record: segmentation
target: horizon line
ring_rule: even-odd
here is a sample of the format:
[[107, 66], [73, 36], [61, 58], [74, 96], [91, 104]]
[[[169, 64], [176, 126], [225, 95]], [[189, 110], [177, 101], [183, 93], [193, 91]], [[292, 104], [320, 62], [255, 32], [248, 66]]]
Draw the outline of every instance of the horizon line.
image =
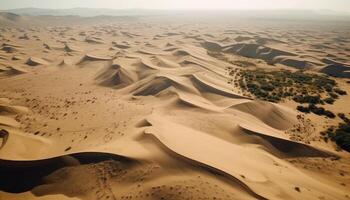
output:
[[250, 9], [228, 8], [230, 9], [224, 8], [214, 8], [216, 9], [204, 8], [199, 9], [193, 8], [173, 8], [175, 9], [167, 8], [116, 8], [110, 8], [100, 7], [96, 8], [92, 7], [80, 7], [60, 8], [50, 8], [30, 7], [20, 7], [16, 8], [12, 8], [0, 9], [0, 10], [4, 11], [5, 10], [28, 9], [33, 9], [54, 10], [60, 10], [81, 9], [89, 9], [120, 10], [143, 10], [170, 11], [189, 11], [193, 10], [198, 11], [327, 11], [345, 13], [350, 13], [350, 11], [339, 10], [329, 9], [306, 9], [286, 8], [265, 9], [264, 8], [260, 9]]

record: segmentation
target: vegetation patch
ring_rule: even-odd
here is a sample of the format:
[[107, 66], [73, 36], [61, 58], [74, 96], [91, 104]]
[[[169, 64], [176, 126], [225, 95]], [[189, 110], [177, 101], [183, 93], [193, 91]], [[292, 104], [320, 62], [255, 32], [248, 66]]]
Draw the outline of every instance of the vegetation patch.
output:
[[344, 113], [339, 113], [338, 116], [343, 120], [337, 127], [333, 126], [329, 128], [325, 131], [321, 132], [321, 134], [324, 138], [324, 139], [327, 143], [329, 139], [335, 142], [340, 148], [350, 152], [350, 119], [343, 114]]
[[[299, 104], [296, 109], [301, 112], [306, 114], [311, 113], [333, 119], [337, 117], [332, 111], [326, 109], [321, 105], [330, 104], [334, 104], [340, 96], [347, 95], [347, 92], [338, 87], [337, 82], [326, 75], [306, 72], [302, 70], [293, 71], [278, 69], [269, 70], [265, 69], [247, 68], [228, 68], [228, 73], [232, 78], [227, 82], [238, 88], [240, 88], [244, 95], [251, 96], [261, 100], [277, 103], [286, 100], [291, 100]], [[343, 120], [338, 126], [333, 126], [322, 132], [321, 135], [325, 142], [332, 141], [336, 143], [338, 147], [347, 151], [350, 152], [350, 119], [341, 113], [337, 116]], [[300, 135], [300, 132], [305, 132], [304, 127], [297, 125], [292, 131], [292, 135], [296, 141], [303, 140]], [[311, 134], [306, 134], [305, 138], [306, 138]]]
[[[336, 81], [325, 75], [310, 73], [300, 70], [298, 71], [280, 70], [247, 69], [229, 69], [229, 73], [234, 79], [230, 80], [229, 83], [233, 83], [236, 87], [240, 87], [244, 93], [252, 95], [258, 99], [277, 103], [287, 99], [292, 100], [300, 104], [296, 109], [304, 113], [312, 113], [332, 118], [336, 117], [334, 113], [317, 105], [332, 104], [342, 95], [347, 95], [346, 91], [340, 89], [337, 85]], [[308, 106], [303, 106], [304, 104], [308, 104]]]
[[318, 107], [314, 104], [309, 104], [309, 105], [305, 107], [301, 105], [297, 106], [297, 110], [304, 113], [311, 113], [311, 112], [317, 115], [324, 116], [329, 117], [327, 118], [332, 118], [332, 119], [336, 117], [334, 113], [330, 111], [325, 109], [322, 107]]

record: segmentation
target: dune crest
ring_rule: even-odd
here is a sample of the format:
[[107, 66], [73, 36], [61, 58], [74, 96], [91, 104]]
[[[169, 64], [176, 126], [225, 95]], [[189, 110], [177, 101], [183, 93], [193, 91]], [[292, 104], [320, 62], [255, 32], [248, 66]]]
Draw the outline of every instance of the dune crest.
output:
[[32, 66], [44, 65], [48, 65], [50, 63], [45, 60], [41, 58], [34, 57], [30, 57], [26, 62], [27, 65]]

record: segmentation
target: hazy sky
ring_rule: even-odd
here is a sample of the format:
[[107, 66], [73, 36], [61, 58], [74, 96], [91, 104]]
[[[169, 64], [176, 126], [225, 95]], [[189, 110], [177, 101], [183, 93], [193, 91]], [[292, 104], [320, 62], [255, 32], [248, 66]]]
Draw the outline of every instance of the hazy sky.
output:
[[0, 0], [0, 9], [5, 9], [29, 7], [46, 8], [70, 8], [79, 7], [102, 8], [127, 9], [128, 8], [155, 9], [316, 9], [314, 10], [325, 9], [339, 11], [345, 11], [350, 12], [350, 0]]

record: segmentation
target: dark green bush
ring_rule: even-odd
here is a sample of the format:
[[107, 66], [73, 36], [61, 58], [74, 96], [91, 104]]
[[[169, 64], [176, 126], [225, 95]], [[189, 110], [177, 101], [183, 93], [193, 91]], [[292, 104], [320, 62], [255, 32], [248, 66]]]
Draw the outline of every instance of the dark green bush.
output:
[[[306, 108], [310, 111], [308, 112], [311, 112], [317, 115], [321, 116], [325, 116], [329, 118], [333, 118], [332, 119], [336, 117], [336, 115], [332, 112], [323, 108], [324, 107], [318, 107], [314, 104], [308, 104], [310, 105]], [[304, 110], [306, 110], [305, 108], [304, 106]], [[299, 110], [298, 107], [297, 109]]]
[[325, 113], [325, 109], [321, 107], [317, 107], [316, 105], [312, 104], [310, 104], [309, 107], [310, 111], [317, 115], [324, 115]]
[[262, 85], [261, 88], [262, 89], [266, 91], [273, 91], [274, 90], [274, 86], [269, 84], [265, 84], [267, 85]]
[[331, 97], [329, 97], [323, 100], [323, 101], [327, 103], [328, 104], [334, 104], [335, 101], [336, 100]]
[[338, 113], [338, 117], [342, 119], [345, 123], [350, 124], [350, 119], [347, 117], [346, 117], [344, 113]]
[[[344, 92], [338, 88], [334, 89], [337, 85], [336, 81], [327, 76], [309, 73], [301, 70], [294, 72], [286, 70], [269, 70], [258, 69], [254, 70], [239, 70], [236, 75], [240, 78], [236, 81], [242, 90], [246, 90], [257, 98], [263, 100], [278, 102], [284, 99], [291, 98], [298, 103], [319, 104], [324, 104], [324, 102], [331, 104], [338, 98], [338, 94], [344, 94]], [[322, 101], [321, 97], [325, 92], [329, 97]]]
[[331, 139], [336, 142], [337, 145], [343, 149], [349, 152], [350, 152], [350, 125], [348, 124], [340, 124], [337, 130], [335, 130], [335, 134], [333, 135]]
[[338, 88], [337, 88], [333, 90], [335, 91], [334, 92], [340, 95], [347, 95], [347, 92]]
[[328, 110], [325, 110], [324, 113], [325, 116], [329, 118], [334, 119], [336, 116], [334, 113]]
[[299, 103], [306, 103], [315, 104], [319, 104], [321, 100], [320, 96], [316, 95], [318, 96], [302, 95], [298, 95], [294, 97], [293, 100]]
[[304, 113], [310, 113], [310, 109], [308, 107], [300, 106], [301, 105], [297, 106], [297, 110]]
[[329, 94], [332, 98], [337, 99], [340, 97], [336, 94], [332, 92], [329, 93]]

